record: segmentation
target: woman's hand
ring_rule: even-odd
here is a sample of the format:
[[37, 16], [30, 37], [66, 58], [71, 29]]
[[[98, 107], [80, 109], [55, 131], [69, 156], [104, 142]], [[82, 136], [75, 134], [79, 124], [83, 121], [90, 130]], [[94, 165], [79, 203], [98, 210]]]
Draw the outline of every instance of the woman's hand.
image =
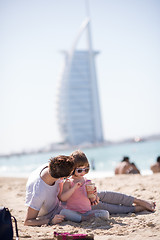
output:
[[55, 215], [51, 222], [53, 224], [61, 223], [64, 219], [64, 216], [62, 215]]

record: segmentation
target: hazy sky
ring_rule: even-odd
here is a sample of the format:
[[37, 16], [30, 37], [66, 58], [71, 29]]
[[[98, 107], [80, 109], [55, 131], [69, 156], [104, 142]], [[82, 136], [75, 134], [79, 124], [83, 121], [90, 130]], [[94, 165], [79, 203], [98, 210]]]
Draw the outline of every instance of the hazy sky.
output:
[[[56, 95], [58, 80], [64, 59], [61, 50], [69, 50], [72, 45], [79, 30], [79, 27], [86, 17], [85, 0], [0, 0], [0, 114], [0, 153], [6, 153], [45, 146], [53, 142], [58, 142], [60, 139], [56, 116]], [[160, 133], [160, 11], [160, 0], [90, 0], [90, 9], [92, 36], [94, 50], [101, 51], [96, 59], [98, 83], [105, 140], [117, 140], [140, 135], [147, 135]]]

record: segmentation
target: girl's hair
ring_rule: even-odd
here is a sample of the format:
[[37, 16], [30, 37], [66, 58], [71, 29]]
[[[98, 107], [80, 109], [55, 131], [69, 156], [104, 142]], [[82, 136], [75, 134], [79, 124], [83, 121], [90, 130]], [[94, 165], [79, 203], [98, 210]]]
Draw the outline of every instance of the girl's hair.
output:
[[49, 164], [49, 172], [52, 177], [55, 178], [67, 177], [71, 174], [74, 169], [74, 160], [72, 156], [68, 156], [60, 155], [56, 157], [50, 159]]
[[72, 152], [70, 156], [72, 156], [74, 160], [74, 169], [79, 168], [77, 167], [83, 166], [90, 167], [88, 160], [86, 156], [82, 151], [79, 150], [75, 150], [77, 151]]

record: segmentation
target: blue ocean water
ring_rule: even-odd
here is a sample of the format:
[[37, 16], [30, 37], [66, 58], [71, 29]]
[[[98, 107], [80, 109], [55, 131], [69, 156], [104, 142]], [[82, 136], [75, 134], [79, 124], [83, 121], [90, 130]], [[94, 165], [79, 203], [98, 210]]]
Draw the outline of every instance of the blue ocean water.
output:
[[[158, 155], [160, 155], [160, 141], [147, 141], [145, 142], [116, 144], [107, 146], [91, 148], [86, 149], [82, 148], [81, 150], [85, 153], [91, 164], [94, 160], [95, 170], [91, 170], [88, 174], [89, 178], [113, 176], [115, 167], [118, 163], [122, 160], [123, 156], [129, 156], [131, 162], [135, 162], [135, 163], [140, 170], [142, 175], [151, 174], [150, 165], [155, 162]], [[14, 156], [0, 158], [0, 176], [28, 177], [29, 174], [36, 168], [44, 163], [48, 162], [49, 158], [61, 154], [68, 155], [74, 150], [63, 150], [65, 151], [60, 150], [60, 151], [51, 152], [47, 153], [42, 153], [26, 155]]]

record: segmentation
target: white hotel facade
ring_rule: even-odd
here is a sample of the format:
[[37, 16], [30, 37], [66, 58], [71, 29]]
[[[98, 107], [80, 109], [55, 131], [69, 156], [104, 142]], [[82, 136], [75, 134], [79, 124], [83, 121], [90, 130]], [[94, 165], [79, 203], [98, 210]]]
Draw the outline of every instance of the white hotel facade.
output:
[[[88, 18], [82, 25], [75, 41], [72, 48], [69, 52], [64, 52], [65, 56], [65, 62], [63, 71], [60, 79], [60, 83], [58, 91], [58, 100], [57, 104], [58, 118], [58, 122], [61, 134], [64, 142], [70, 145], [93, 144], [98, 144], [103, 142], [103, 135], [101, 117], [97, 82], [95, 64], [94, 58], [98, 52], [92, 51], [92, 46], [90, 30], [90, 22]], [[84, 31], [86, 31], [87, 37], [87, 42], [88, 50], [76, 50], [77, 45]]]

